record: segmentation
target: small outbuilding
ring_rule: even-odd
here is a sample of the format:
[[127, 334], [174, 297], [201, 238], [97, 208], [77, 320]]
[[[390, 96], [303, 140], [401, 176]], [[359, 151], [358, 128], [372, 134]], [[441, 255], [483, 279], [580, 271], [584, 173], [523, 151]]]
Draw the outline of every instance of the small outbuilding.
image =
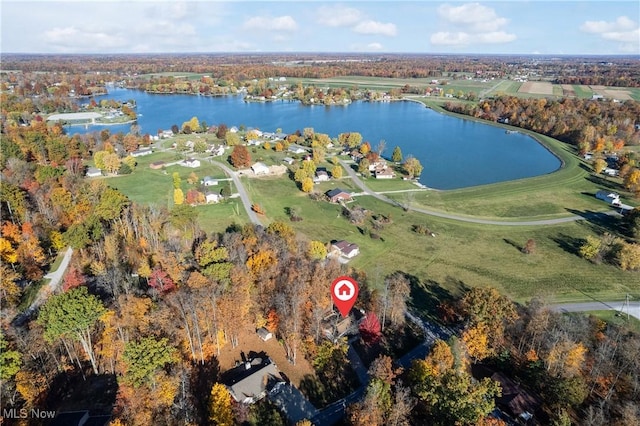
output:
[[266, 341], [271, 340], [269, 339], [273, 338], [273, 334], [267, 329], [264, 327], [262, 327], [257, 330], [257, 333], [261, 340]]
[[269, 173], [269, 169], [265, 164], [261, 162], [257, 162], [251, 166], [251, 169], [255, 175], [262, 175], [267, 174]]

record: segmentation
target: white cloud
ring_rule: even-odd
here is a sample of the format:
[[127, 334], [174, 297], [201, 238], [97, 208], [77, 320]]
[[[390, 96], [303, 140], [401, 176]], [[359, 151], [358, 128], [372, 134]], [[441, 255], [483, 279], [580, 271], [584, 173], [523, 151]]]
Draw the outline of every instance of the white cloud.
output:
[[584, 22], [580, 29], [585, 32], [599, 34], [604, 33], [626, 31], [636, 29], [637, 27], [636, 23], [632, 20], [625, 16], [620, 16], [614, 22], [598, 21], [588, 21]]
[[611, 22], [603, 21], [586, 21], [580, 26], [580, 30], [587, 33], [599, 35], [603, 39], [609, 41], [619, 42], [619, 50], [626, 53], [638, 53], [640, 50], [640, 28], [636, 22], [625, 16], [619, 16], [616, 20]]
[[127, 45], [127, 39], [119, 35], [100, 31], [90, 31], [77, 28], [74, 26], [56, 27], [50, 30], [44, 32], [44, 43], [54, 46], [58, 50], [71, 53], [76, 52], [81, 52], [87, 49], [93, 49], [97, 51], [104, 50], [111, 50], [123, 47]]
[[469, 44], [470, 40], [470, 34], [463, 32], [438, 32], [431, 35], [430, 42], [435, 45], [449, 45], [447, 46], [464, 45]]
[[508, 20], [497, 15], [494, 9], [475, 3], [468, 3], [460, 6], [442, 5], [437, 9], [440, 16], [450, 23], [465, 27], [468, 31], [472, 32], [495, 31], [507, 24]]
[[323, 6], [317, 9], [317, 21], [319, 24], [331, 27], [348, 27], [357, 24], [362, 19], [363, 15], [358, 9], [337, 5], [339, 6]]
[[389, 36], [395, 36], [397, 33], [396, 25], [392, 23], [383, 23], [376, 21], [368, 20], [360, 23], [355, 26], [353, 30], [357, 33], [364, 34], [375, 34]]
[[249, 30], [264, 30], [287, 31], [294, 31], [298, 29], [298, 26], [295, 20], [289, 15], [277, 17], [274, 18], [262, 16], [258, 16], [250, 18], [243, 24], [243, 28]]
[[486, 44], [507, 43], [516, 40], [517, 36], [501, 29], [509, 23], [508, 19], [498, 16], [495, 10], [477, 3], [468, 3], [457, 6], [446, 4], [439, 6], [438, 13], [444, 24], [453, 29], [433, 33], [430, 38], [430, 42], [434, 45], [455, 46], [464, 46], [474, 44]]

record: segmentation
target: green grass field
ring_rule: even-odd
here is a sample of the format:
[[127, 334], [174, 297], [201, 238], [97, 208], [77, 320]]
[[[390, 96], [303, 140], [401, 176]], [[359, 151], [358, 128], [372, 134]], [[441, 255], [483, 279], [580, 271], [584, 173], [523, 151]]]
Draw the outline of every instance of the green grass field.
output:
[[[627, 327], [635, 332], [640, 333], [640, 321], [636, 318], [631, 316], [627, 316], [626, 313], [621, 313], [617, 311], [609, 310], [604, 310], [602, 311], [591, 311], [584, 313], [587, 315], [592, 315], [608, 323], [615, 324], [621, 326]], [[575, 314], [566, 314], [569, 315], [577, 315]]]
[[[405, 211], [367, 196], [359, 196], [350, 206], [359, 205], [376, 214], [392, 215], [393, 223], [378, 233], [382, 239], [371, 239], [372, 224], [368, 222], [358, 226], [350, 223], [340, 214], [341, 207], [327, 202], [313, 201], [288, 179], [245, 179], [251, 198], [263, 206], [269, 219], [287, 220], [286, 207], [298, 206], [304, 219], [300, 222], [289, 222], [295, 230], [309, 238], [327, 242], [344, 238], [361, 246], [361, 254], [349, 264], [370, 274], [377, 271], [385, 275], [399, 269], [415, 276], [421, 283], [438, 286], [454, 294], [465, 286], [494, 286], [520, 302], [537, 295], [553, 301], [588, 300], [590, 296], [605, 299], [618, 299], [627, 292], [640, 297], [640, 284], [635, 273], [622, 271], [612, 266], [595, 265], [580, 258], [576, 253], [581, 240], [600, 231], [596, 225], [585, 221], [553, 226], [523, 227], [503, 227], [461, 223]], [[436, 233], [436, 237], [418, 235], [410, 228], [415, 224], [423, 224]], [[520, 248], [531, 237], [537, 244], [536, 254], [528, 255], [522, 254]]]
[[584, 98], [589, 99], [593, 96], [593, 91], [588, 87], [590, 86], [580, 85], [573, 85], [574, 90], [578, 98]]

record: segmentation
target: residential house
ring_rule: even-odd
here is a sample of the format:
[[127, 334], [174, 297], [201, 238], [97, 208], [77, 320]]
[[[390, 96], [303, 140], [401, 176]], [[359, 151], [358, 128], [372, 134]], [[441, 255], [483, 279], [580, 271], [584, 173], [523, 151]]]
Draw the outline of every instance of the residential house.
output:
[[260, 175], [267, 174], [269, 173], [269, 169], [264, 163], [260, 162], [257, 162], [251, 166], [251, 169], [255, 175]]
[[[541, 400], [534, 396], [521, 386], [501, 372], [497, 372], [481, 364], [477, 364], [471, 367], [473, 377], [479, 380], [488, 377], [499, 383], [502, 391], [500, 396], [495, 398], [496, 405], [507, 414], [522, 421], [523, 423], [518, 422], [518, 424], [524, 424], [535, 416], [538, 411], [541, 404]], [[534, 421], [533, 424], [539, 424]]]
[[293, 158], [289, 157], [285, 157], [281, 160], [285, 163], [289, 165], [291, 165], [293, 164], [295, 160]]
[[144, 147], [137, 150], [131, 152], [130, 155], [133, 157], [137, 157], [149, 155], [153, 153], [152, 149], [148, 147]]
[[609, 176], [617, 176], [619, 172], [617, 169], [607, 167], [601, 172]]
[[613, 205], [617, 205], [621, 204], [620, 198], [619, 194], [618, 194], [614, 192], [604, 190], [600, 190], [595, 194], [596, 198], [603, 200]]
[[195, 168], [200, 167], [201, 164], [199, 159], [189, 158], [185, 160], [180, 164], [186, 167]]
[[98, 177], [102, 176], [102, 172], [101, 169], [93, 167], [89, 167], [87, 170], [86, 175], [88, 177]]
[[308, 150], [304, 147], [300, 145], [296, 144], [290, 144], [288, 148], [288, 151], [295, 154], [300, 154], [308, 152]]
[[376, 179], [391, 179], [395, 177], [395, 172], [391, 169], [393, 168], [387, 167], [386, 166], [382, 168], [376, 168], [374, 171], [374, 175]]
[[343, 190], [339, 188], [335, 188], [335, 189], [330, 190], [325, 193], [326, 195], [332, 203], [338, 203], [346, 201], [351, 201], [352, 197], [350, 193]]
[[155, 170], [162, 169], [165, 165], [166, 163], [163, 161], [156, 161], [158, 162], [153, 162], [150, 164], [150, 168]]
[[222, 196], [219, 194], [211, 192], [207, 192], [205, 195], [205, 199], [207, 204], [212, 203], [217, 203], [221, 201], [222, 200]]
[[335, 255], [343, 256], [350, 259], [356, 256], [360, 253], [358, 245], [344, 240], [340, 240], [331, 244], [331, 252]]
[[329, 180], [329, 175], [326, 170], [317, 170], [316, 173], [316, 175], [314, 179], [314, 182], [325, 182]]
[[205, 176], [201, 181], [201, 184], [204, 186], [214, 186], [218, 185], [218, 180], [213, 178], [209, 176]]
[[212, 156], [220, 156], [224, 154], [225, 150], [223, 145], [212, 145], [205, 151], [211, 153]]
[[254, 403], [265, 397], [272, 388], [278, 383], [283, 383], [276, 365], [268, 356], [251, 359], [224, 373], [221, 381], [227, 388], [234, 400], [239, 403], [250, 404]]

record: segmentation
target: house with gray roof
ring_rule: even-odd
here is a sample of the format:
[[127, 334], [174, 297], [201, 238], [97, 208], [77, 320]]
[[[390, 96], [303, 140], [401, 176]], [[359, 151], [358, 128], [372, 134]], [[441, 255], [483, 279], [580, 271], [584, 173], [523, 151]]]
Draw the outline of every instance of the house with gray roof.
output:
[[223, 374], [222, 382], [226, 387], [236, 402], [247, 404], [252, 404], [267, 396], [268, 392], [278, 383], [284, 382], [281, 377], [276, 365], [269, 357], [256, 357], [241, 364]]

